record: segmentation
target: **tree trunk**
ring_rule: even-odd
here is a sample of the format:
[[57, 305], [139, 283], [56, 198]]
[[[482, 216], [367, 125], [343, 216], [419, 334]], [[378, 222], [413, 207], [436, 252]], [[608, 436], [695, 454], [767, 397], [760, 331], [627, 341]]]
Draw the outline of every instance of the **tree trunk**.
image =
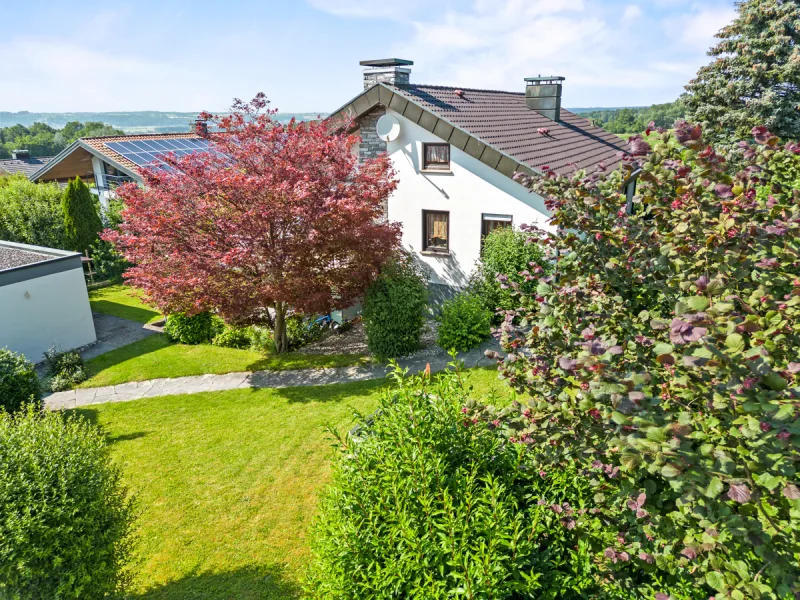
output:
[[275, 315], [274, 338], [275, 352], [278, 354], [282, 354], [288, 352], [288, 339], [286, 329], [286, 305], [279, 301], [275, 306]]

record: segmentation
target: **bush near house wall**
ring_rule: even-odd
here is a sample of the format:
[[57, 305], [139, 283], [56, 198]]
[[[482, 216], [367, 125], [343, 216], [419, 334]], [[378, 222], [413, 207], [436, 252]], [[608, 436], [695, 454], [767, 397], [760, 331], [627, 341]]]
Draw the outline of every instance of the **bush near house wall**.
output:
[[[470, 285], [471, 291], [481, 297], [485, 307], [493, 313], [493, 321], [498, 324], [502, 319], [501, 311], [514, 310], [520, 307], [522, 297], [514, 292], [513, 286], [517, 286], [523, 292], [532, 293], [536, 284], [531, 282], [530, 275], [548, 271], [550, 267], [544, 256], [542, 248], [538, 244], [528, 243], [529, 235], [525, 232], [508, 228], [497, 228], [485, 238], [481, 258], [471, 278]], [[503, 281], [498, 281], [498, 275], [502, 276]]]
[[21, 355], [4, 348], [0, 348], [0, 409], [10, 412], [14, 412], [18, 410], [26, 403], [32, 402], [37, 404], [41, 402], [42, 391], [33, 364]]
[[426, 308], [427, 294], [424, 275], [409, 256], [404, 255], [385, 266], [375, 283], [369, 288], [365, 296], [362, 315], [370, 353], [380, 360], [397, 357], [412, 353], [419, 348], [424, 321], [424, 312]]
[[131, 500], [121, 482], [121, 472], [111, 463], [102, 432], [84, 420], [55, 413], [42, 413], [32, 405], [15, 416], [0, 412], [0, 599], [78, 599], [115, 597], [122, 592], [128, 579], [126, 570], [131, 548], [131, 531], [134, 517]]
[[[800, 173], [800, 144], [782, 144], [764, 128], [753, 129], [754, 144], [744, 141], [736, 147], [736, 167], [703, 141], [701, 128], [678, 122], [674, 134], [658, 133], [652, 151], [644, 140], [634, 139], [622, 170], [610, 175], [578, 173], [569, 178], [551, 175], [535, 184], [564, 234], [542, 236], [549, 253], [557, 261], [554, 276], [539, 277], [529, 310], [518, 311], [519, 329], [510, 318], [504, 325], [506, 355], [499, 366], [512, 386], [533, 399], [508, 413], [477, 407], [469, 416], [497, 423], [513, 441], [530, 444], [532, 468], [547, 471], [569, 463], [588, 475], [594, 490], [591, 511], [603, 520], [605, 543], [593, 552], [609, 592], [625, 593], [631, 598], [666, 599], [749, 598], [790, 599], [800, 594], [800, 256], [800, 191], [790, 185]], [[637, 167], [642, 169], [632, 216], [628, 214], [621, 184]], [[575, 530], [583, 531], [591, 522], [578, 518]]]
[[491, 332], [492, 313], [485, 307], [481, 298], [473, 293], [459, 293], [452, 299], [445, 302], [438, 318], [438, 345], [446, 351], [454, 350], [460, 352], [464, 352], [478, 346], [490, 336]]

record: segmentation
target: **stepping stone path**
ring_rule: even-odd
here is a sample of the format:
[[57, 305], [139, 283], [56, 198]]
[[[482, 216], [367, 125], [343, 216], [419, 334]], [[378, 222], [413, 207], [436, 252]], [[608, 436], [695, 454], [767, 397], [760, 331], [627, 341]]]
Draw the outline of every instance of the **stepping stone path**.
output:
[[[112, 402], [121, 402], [161, 396], [191, 394], [246, 388], [280, 388], [325, 385], [380, 379], [392, 371], [390, 367], [379, 365], [368, 367], [363, 366], [285, 371], [262, 371], [156, 379], [95, 388], [78, 389], [54, 393], [44, 398], [45, 407], [50, 410], [72, 409], [90, 405]], [[431, 372], [438, 372], [446, 369], [452, 358], [440, 355], [428, 357], [412, 357], [398, 362], [401, 367], [415, 373], [423, 370], [430, 364]], [[492, 341], [459, 356], [465, 367], [490, 366], [495, 363], [484, 356], [486, 349], [499, 350], [498, 344]]]

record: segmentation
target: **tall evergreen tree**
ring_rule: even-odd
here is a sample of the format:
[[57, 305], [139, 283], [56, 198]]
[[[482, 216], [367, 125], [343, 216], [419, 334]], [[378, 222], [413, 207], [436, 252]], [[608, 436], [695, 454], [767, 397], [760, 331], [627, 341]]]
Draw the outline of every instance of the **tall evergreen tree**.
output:
[[689, 95], [685, 97], [690, 122], [701, 123], [711, 139], [722, 143], [748, 138], [753, 127], [763, 125], [783, 139], [800, 139], [800, 11], [800, 3], [796, 0], [748, 0], [737, 4], [738, 17], [716, 35], [721, 41], [708, 52], [717, 60], [699, 70], [695, 79], [686, 86]]
[[62, 204], [67, 243], [70, 249], [83, 253], [98, 239], [98, 235], [102, 228], [102, 223], [94, 200], [88, 186], [77, 176], [74, 180], [70, 181], [64, 194]]

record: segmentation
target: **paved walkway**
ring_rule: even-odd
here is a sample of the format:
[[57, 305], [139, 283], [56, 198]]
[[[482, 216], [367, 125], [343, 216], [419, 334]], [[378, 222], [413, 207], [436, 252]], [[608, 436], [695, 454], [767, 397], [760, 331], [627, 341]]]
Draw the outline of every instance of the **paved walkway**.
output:
[[[96, 388], [79, 389], [51, 394], [44, 399], [45, 407], [51, 410], [70, 409], [95, 404], [127, 401], [160, 396], [197, 393], [246, 388], [279, 388], [309, 386], [354, 382], [384, 378], [390, 371], [389, 367], [380, 365], [285, 371], [263, 371], [157, 379]], [[440, 351], [431, 355], [417, 356], [398, 361], [400, 366], [414, 373], [421, 371], [430, 363], [432, 373], [445, 370], [451, 358]], [[488, 342], [480, 347], [459, 356], [465, 367], [489, 366], [494, 363], [483, 355], [486, 349], [499, 349], [497, 342]]]
[[97, 338], [97, 342], [80, 353], [85, 361], [110, 351], [138, 341], [156, 333], [156, 331], [149, 329], [146, 325], [126, 319], [93, 311], [93, 319]]

